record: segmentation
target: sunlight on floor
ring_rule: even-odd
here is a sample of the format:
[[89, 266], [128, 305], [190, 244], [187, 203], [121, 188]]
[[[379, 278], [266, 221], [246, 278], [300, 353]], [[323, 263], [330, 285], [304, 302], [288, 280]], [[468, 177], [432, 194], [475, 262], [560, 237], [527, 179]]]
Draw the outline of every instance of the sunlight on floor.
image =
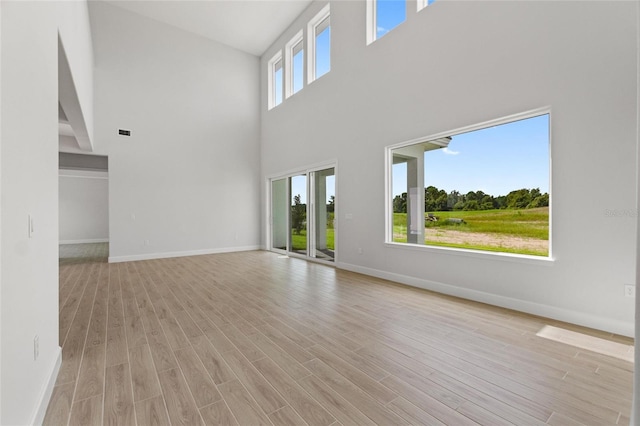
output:
[[634, 347], [632, 346], [619, 343], [596, 337], [547, 325], [536, 334], [537, 336], [591, 351], [630, 362], [634, 362]]

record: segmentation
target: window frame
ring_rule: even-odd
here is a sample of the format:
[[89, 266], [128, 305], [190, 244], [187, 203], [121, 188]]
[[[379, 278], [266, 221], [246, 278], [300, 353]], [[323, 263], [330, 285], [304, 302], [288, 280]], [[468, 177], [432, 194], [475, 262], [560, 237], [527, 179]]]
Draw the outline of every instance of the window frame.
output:
[[[285, 71], [284, 75], [285, 87], [285, 99], [289, 97], [303, 89], [305, 85], [305, 74], [304, 70], [305, 62], [304, 58], [305, 50], [303, 34], [303, 30], [300, 30], [285, 46]], [[299, 44], [303, 55], [302, 68], [301, 72], [302, 74], [302, 87], [298, 90], [294, 92], [294, 65], [293, 61], [296, 54], [294, 51]]]
[[[380, 38], [377, 35], [377, 0], [366, 0], [366, 44], [367, 46]], [[408, 10], [406, 10], [409, 6], [409, 2], [406, 0], [404, 1], [405, 11], [405, 20], [394, 27], [387, 32], [383, 36], [392, 31], [403, 23], [409, 19], [409, 15]], [[418, 4], [418, 8], [420, 7], [419, 3], [422, 1], [426, 2], [429, 0], [417, 0]]]
[[275, 81], [276, 72], [276, 65], [281, 61], [281, 69], [283, 69], [282, 77], [284, 82], [284, 64], [283, 59], [282, 50], [279, 50], [268, 62], [268, 69], [267, 76], [268, 80], [267, 84], [268, 88], [268, 111], [279, 105], [284, 101], [284, 93], [279, 103], [276, 104], [276, 89], [277, 85]]
[[[266, 239], [266, 249], [284, 255], [322, 264], [336, 266], [339, 262], [339, 242], [340, 232], [339, 228], [340, 204], [338, 180], [339, 176], [339, 167], [337, 158], [312, 164], [303, 167], [291, 169], [286, 171], [265, 176], [266, 200], [265, 198], [267, 215], [264, 224], [266, 232], [263, 234]], [[309, 219], [311, 209], [315, 208], [315, 200], [310, 191], [311, 180], [310, 175], [315, 172], [331, 168], [334, 170], [335, 185], [334, 190], [335, 201], [334, 210], [334, 257], [332, 261], [328, 261], [320, 258], [309, 256], [309, 249], [305, 255], [294, 252], [290, 249], [288, 241], [286, 250], [276, 249], [273, 248], [273, 241], [272, 228], [273, 224], [272, 209], [273, 196], [272, 191], [272, 182], [281, 179], [289, 179], [294, 176], [303, 175], [307, 176], [307, 216]], [[291, 198], [291, 193], [290, 182], [287, 180], [286, 187], [287, 185], [286, 197], [290, 204]], [[289, 215], [287, 215], [287, 230], [291, 226]], [[311, 229], [314, 225], [307, 223], [307, 229]], [[311, 240], [308, 240], [308, 248]]]
[[[550, 105], [540, 108], [487, 121], [443, 132], [398, 143], [385, 147], [384, 163], [385, 167], [385, 186], [384, 190], [385, 202], [385, 246], [424, 251], [459, 254], [467, 256], [485, 258], [513, 258], [521, 260], [537, 262], [545, 262], [554, 261], [552, 246], [553, 227], [552, 212], [553, 195], [552, 184], [552, 172], [553, 168], [552, 155], [552, 111]], [[523, 120], [549, 114], [549, 147], [548, 151], [549, 171], [549, 247], [547, 256], [538, 256], [522, 254], [478, 250], [399, 242], [393, 242], [393, 189], [392, 185], [393, 151], [397, 149], [438, 139], [449, 137]]]
[[366, 0], [366, 44], [369, 45], [374, 42], [377, 38], [376, 24], [377, 18], [377, 13], [376, 0]]
[[[330, 3], [328, 3], [307, 23], [307, 85], [308, 85], [325, 75], [330, 71], [331, 65], [326, 73], [321, 76], [316, 76], [317, 51], [316, 46], [316, 30], [326, 19], [330, 19]], [[331, 64], [331, 45], [330, 43], [329, 56], [329, 64]], [[329, 20], [328, 28], [331, 28], [331, 24]]]
[[429, 0], [416, 0], [417, 6], [417, 12], [419, 12], [429, 6]]

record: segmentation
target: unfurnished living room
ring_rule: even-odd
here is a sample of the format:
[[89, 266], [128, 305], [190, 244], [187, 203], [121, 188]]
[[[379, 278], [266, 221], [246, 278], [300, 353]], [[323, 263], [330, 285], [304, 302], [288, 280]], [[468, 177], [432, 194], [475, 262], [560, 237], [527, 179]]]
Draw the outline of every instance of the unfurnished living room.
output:
[[640, 276], [639, 177], [640, 5], [637, 1], [341, 0], [76, 0], [64, 1], [0, 0], [0, 425], [567, 425], [637, 425], [640, 376], [635, 372], [636, 286]]

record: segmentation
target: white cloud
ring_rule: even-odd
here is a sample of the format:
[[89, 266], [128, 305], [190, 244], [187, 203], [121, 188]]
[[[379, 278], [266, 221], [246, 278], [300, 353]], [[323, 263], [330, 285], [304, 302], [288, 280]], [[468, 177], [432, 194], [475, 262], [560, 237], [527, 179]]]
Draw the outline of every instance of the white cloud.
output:
[[461, 152], [457, 151], [455, 151], [448, 149], [450, 148], [445, 147], [444, 149], [443, 147], [443, 152], [448, 155], [457, 155]]

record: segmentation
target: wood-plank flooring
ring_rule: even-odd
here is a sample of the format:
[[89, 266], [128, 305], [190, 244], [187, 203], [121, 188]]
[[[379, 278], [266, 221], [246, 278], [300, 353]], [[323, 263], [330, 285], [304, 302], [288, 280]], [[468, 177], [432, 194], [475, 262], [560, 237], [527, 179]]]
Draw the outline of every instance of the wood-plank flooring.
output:
[[107, 264], [105, 244], [61, 247], [60, 278], [60, 343], [63, 349], [63, 362], [45, 419], [44, 425], [407, 425], [628, 425], [631, 406], [633, 363], [535, 335], [546, 324], [630, 346], [631, 339], [420, 290], [318, 264], [259, 251], [112, 264]]

